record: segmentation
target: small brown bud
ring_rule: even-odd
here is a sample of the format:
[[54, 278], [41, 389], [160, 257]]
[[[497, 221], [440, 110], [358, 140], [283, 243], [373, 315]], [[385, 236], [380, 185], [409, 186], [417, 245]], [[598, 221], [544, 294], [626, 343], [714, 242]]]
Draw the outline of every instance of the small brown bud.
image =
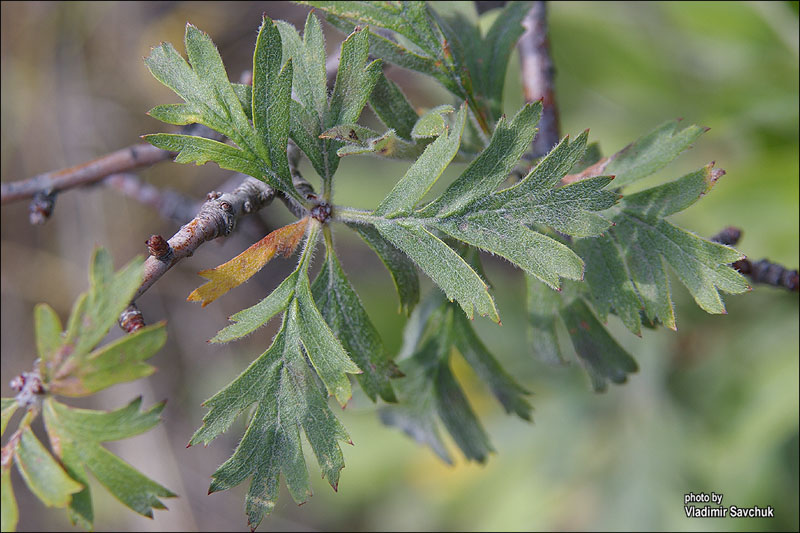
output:
[[149, 254], [157, 259], [162, 260], [170, 256], [171, 250], [169, 243], [160, 235], [152, 235], [146, 242]]
[[322, 202], [314, 206], [311, 210], [311, 216], [317, 220], [322, 223], [326, 223], [330, 218], [332, 211], [332, 209], [330, 205], [324, 202]]
[[127, 333], [132, 333], [140, 329], [145, 326], [142, 313], [136, 306], [135, 304], [130, 304], [120, 315], [118, 322], [120, 327]]

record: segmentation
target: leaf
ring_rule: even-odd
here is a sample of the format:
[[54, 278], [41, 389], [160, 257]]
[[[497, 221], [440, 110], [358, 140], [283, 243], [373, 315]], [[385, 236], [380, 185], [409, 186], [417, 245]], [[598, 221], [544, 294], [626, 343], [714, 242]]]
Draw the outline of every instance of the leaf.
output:
[[353, 130], [352, 124], [357, 121], [373, 88], [381, 75], [380, 61], [368, 62], [368, 33], [358, 30], [352, 32], [342, 44], [338, 72], [330, 99], [328, 99], [325, 48], [325, 43], [319, 21], [313, 13], [308, 14], [302, 40], [293, 26], [287, 23], [278, 23], [277, 27], [281, 34], [284, 60], [292, 59], [294, 63], [293, 85], [296, 99], [291, 105], [290, 135], [297, 145], [307, 156], [323, 181], [323, 198], [330, 200], [333, 176], [339, 163], [336, 153], [343, 143], [329, 133], [332, 127], [346, 125]]
[[600, 322], [596, 319], [582, 299], [578, 298], [561, 310], [561, 315], [576, 351], [590, 376], [594, 390], [599, 393], [605, 391], [609, 380], [618, 384], [626, 382], [628, 373], [638, 371], [638, 366], [631, 356], [615, 342]]
[[143, 362], [154, 355], [166, 342], [165, 321], [142, 328], [94, 351], [79, 364], [65, 364], [54, 376], [49, 388], [52, 393], [68, 396], [85, 396], [99, 391], [119, 383], [131, 381], [151, 375], [156, 368]]
[[608, 229], [612, 222], [595, 212], [613, 207], [619, 196], [603, 189], [613, 178], [601, 176], [558, 187], [561, 178], [582, 158], [588, 133], [584, 132], [572, 143], [566, 138], [536, 165], [522, 181], [501, 191], [494, 191], [507, 177], [531, 142], [541, 107], [537, 102], [524, 107], [508, 125], [501, 120], [487, 147], [448, 188], [440, 197], [415, 210], [415, 206], [443, 170], [459, 145], [450, 139], [454, 132], [444, 134], [431, 144], [372, 214], [340, 207], [336, 211], [337, 218], [346, 222], [371, 224], [392, 244], [403, 251], [439, 285], [451, 300], [457, 300], [470, 319], [476, 306], [481, 315], [488, 314], [499, 321], [485, 282], [465, 261], [434, 234], [441, 232], [459, 241], [502, 256], [555, 289], [559, 288], [560, 278], [583, 279], [583, 261], [570, 247], [543, 233], [539, 225], [574, 236], [594, 235]]
[[278, 253], [287, 258], [292, 255], [306, 232], [310, 218], [308, 216], [296, 222], [275, 230], [229, 261], [212, 269], [200, 271], [199, 275], [211, 280], [192, 292], [186, 300], [190, 301], [200, 301], [204, 307], [232, 289], [245, 282], [257, 272]]
[[15, 412], [18, 407], [17, 399], [11, 398], [2, 398], [2, 402], [0, 412], [2, 414], [0, 430], [0, 436], [5, 433], [5, 430], [9, 421]]
[[143, 136], [144, 140], [161, 149], [179, 153], [174, 160], [178, 163], [189, 163], [194, 162], [198, 165], [202, 165], [210, 161], [217, 163], [220, 168], [240, 172], [264, 180], [268, 173], [258, 160], [248, 156], [241, 150], [217, 141], [194, 136], [175, 134], [153, 134]]
[[71, 408], [50, 398], [43, 402], [43, 412], [47, 431], [56, 453], [71, 477], [83, 483], [84, 489], [75, 495], [70, 505], [71, 521], [92, 524], [93, 514], [89, 487], [87, 482], [86, 469], [90, 470], [97, 480], [122, 503], [139, 514], [152, 518], [152, 509], [166, 509], [159, 498], [175, 497], [174, 493], [144, 476], [129, 465], [102, 447], [100, 443], [132, 437], [149, 430], [159, 422], [159, 415], [164, 407], [164, 403], [157, 404], [145, 411], [140, 412], [141, 396], [124, 407], [115, 411], [108, 412]]
[[468, 459], [483, 462], [493, 449], [487, 435], [470, 406], [450, 367], [452, 348], [457, 347], [469, 364], [488, 385], [507, 411], [529, 420], [531, 407], [524, 397], [528, 393], [508, 375], [480, 341], [466, 317], [457, 310], [456, 306], [434, 295], [415, 311], [406, 327], [403, 352], [411, 353], [410, 357], [400, 362], [400, 368], [407, 376], [396, 384], [401, 401], [398, 405], [384, 408], [380, 411], [382, 421], [386, 424], [397, 426], [417, 441], [428, 445], [446, 462], [453, 463], [439, 434], [439, 420]]
[[82, 490], [84, 486], [71, 478], [51, 455], [44, 446], [34, 435], [30, 427], [26, 427], [22, 431], [14, 449], [14, 459], [19, 471], [28, 487], [45, 505], [53, 507], [66, 507], [70, 502], [73, 494]]
[[[222, 168], [242, 172], [262, 180], [277, 189], [302, 202], [292, 183], [285, 154], [288, 131], [292, 68], [291, 63], [281, 68], [281, 56], [273, 51], [280, 49], [281, 38], [272, 21], [265, 16], [259, 31], [254, 58], [254, 82], [252, 88], [234, 87], [229, 80], [220, 56], [210, 37], [189, 23], [186, 28], [185, 42], [189, 63], [184, 60], [171, 44], [164, 43], [154, 48], [145, 62], [155, 78], [178, 94], [187, 103], [157, 106], [149, 112], [152, 116], [166, 122], [176, 124], [200, 123], [220, 133], [235, 143], [236, 147], [201, 137], [166, 134], [145, 135], [144, 139], [162, 149], [179, 152], [176, 161], [180, 163], [195, 162], [200, 165], [213, 160]], [[249, 101], [242, 93], [251, 90]]]
[[[352, 31], [353, 27], [377, 27], [396, 32], [392, 37], [370, 33], [370, 53], [394, 64], [432, 76], [460, 99], [466, 100], [484, 134], [490, 133], [489, 123], [497, 120], [501, 115], [503, 86], [510, 53], [523, 30], [520, 23], [530, 7], [530, 2], [510, 2], [485, 36], [481, 36], [474, 8], [463, 3], [444, 3], [406, 2], [396, 3], [310, 1], [304, 3], [324, 11], [329, 22], [346, 32]], [[382, 86], [382, 95], [397, 99], [397, 94]], [[404, 131], [398, 130], [402, 137], [408, 138]], [[384, 108], [378, 115], [387, 115]]]
[[450, 300], [456, 300], [470, 319], [474, 316], [474, 309], [482, 316], [490, 316], [496, 323], [500, 320], [492, 298], [488, 292], [488, 286], [472, 268], [452, 249], [422, 226], [401, 222], [378, 221], [374, 224], [383, 237], [399, 248], [405, 251], [409, 256], [445, 293]]
[[349, 441], [346, 431], [329, 409], [300, 350], [301, 336], [298, 300], [293, 300], [285, 316], [281, 329], [268, 350], [251, 364], [237, 379], [205, 403], [209, 410], [204, 419], [204, 425], [193, 436], [189, 444], [206, 443], [228, 428], [234, 419], [253, 403], [258, 403], [246, 432], [233, 455], [213, 475], [210, 493], [232, 488], [252, 476], [251, 485], [245, 500], [249, 526], [254, 530], [264, 517], [273, 510], [278, 494], [278, 482], [281, 472], [296, 503], [304, 503], [311, 495], [311, 488], [300, 441], [300, 429], [304, 431], [322, 469], [332, 487], [337, 488], [339, 473], [345, 464], [337, 441]]
[[455, 124], [427, 147], [422, 155], [410, 168], [403, 177], [394, 187], [374, 212], [375, 215], [391, 218], [408, 214], [435, 182], [454, 157], [458, 149], [465, 121], [466, 110], [463, 105], [456, 118]]
[[221, 343], [241, 338], [261, 327], [277, 314], [287, 308], [294, 295], [299, 272], [296, 270], [291, 274], [268, 296], [256, 305], [232, 315], [229, 319], [234, 323], [220, 331], [210, 342]]
[[357, 295], [341, 267], [332, 249], [328, 248], [326, 260], [311, 289], [316, 304], [333, 333], [353, 360], [364, 372], [356, 377], [365, 393], [374, 401], [379, 394], [384, 401], [391, 402], [397, 401], [389, 379], [400, 375], [396, 366], [386, 355], [380, 336], [370, 320]]
[[62, 344], [62, 327], [60, 319], [53, 309], [48, 304], [40, 303], [34, 309], [34, 318], [37, 350], [38, 356], [44, 361], [51, 361]]
[[406, 254], [382, 237], [378, 231], [372, 226], [349, 223], [349, 227], [357, 232], [369, 246], [378, 256], [391, 275], [398, 294], [400, 305], [400, 311], [409, 315], [419, 300], [419, 279], [414, 264]]
[[16, 531], [19, 513], [10, 477], [10, 461], [7, 468], [5, 463], [0, 471], [1, 476], [0, 485], [0, 529], [4, 532]]
[[679, 119], [666, 122], [648, 134], [644, 136], [615, 155], [605, 168], [605, 172], [615, 176], [615, 186], [619, 187], [627, 185], [652, 174], [673, 160], [703, 133], [709, 129], [693, 125], [678, 131]]
[[562, 302], [562, 298], [560, 294], [550, 289], [547, 285], [530, 275], [526, 275], [528, 327], [528, 341], [535, 355], [545, 362], [552, 364], [565, 364], [559, 344], [556, 328], [556, 322]]
[[725, 313], [725, 307], [719, 295], [720, 290], [735, 294], [750, 290], [746, 279], [728, 265], [744, 256], [732, 248], [708, 241], [675, 226], [662, 218], [684, 209], [706, 194], [723, 173], [709, 165], [671, 182], [627, 196], [608, 215], [615, 224], [605, 236], [592, 239], [582, 239], [576, 242], [576, 251], [587, 261], [586, 279], [597, 314], [604, 320], [612, 309], [633, 333], [640, 334], [642, 321], [640, 309], [651, 323], [657, 321], [674, 330], [676, 326], [669, 282], [665, 266], [669, 265], [688, 289], [699, 306], [710, 313]]
[[293, 71], [291, 60], [286, 62], [286, 66], [282, 68], [282, 57], [281, 36], [274, 23], [264, 15], [257, 39], [253, 58], [252, 115], [254, 128], [269, 152], [268, 159], [279, 176], [290, 176], [287, 155], [287, 146], [289, 131], [289, 120], [290, 106]]

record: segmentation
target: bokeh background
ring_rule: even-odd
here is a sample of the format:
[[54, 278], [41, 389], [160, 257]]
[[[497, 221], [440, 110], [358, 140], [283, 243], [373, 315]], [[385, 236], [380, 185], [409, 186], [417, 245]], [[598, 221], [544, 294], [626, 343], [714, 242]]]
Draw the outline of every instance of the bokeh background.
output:
[[[763, 286], [746, 295], [726, 298], [728, 316], [706, 316], [674, 280], [679, 332], [646, 331], [641, 340], [629, 334], [613, 316], [608, 326], [639, 362], [641, 372], [602, 395], [593, 394], [579, 365], [551, 369], [536, 360], [525, 345], [522, 275], [504, 264], [486, 259], [503, 322], [502, 330], [486, 319], [476, 322], [483, 339], [511, 373], [534, 392], [534, 425], [508, 416], [458, 358], [455, 367], [498, 452], [483, 467], [460, 460], [451, 468], [397, 430], [380, 425], [373, 405], [359, 393], [340, 416], [356, 446], [345, 446], [346, 464], [337, 495], [319, 476], [315, 461], [309, 460], [315, 495], [299, 509], [284, 490], [273, 515], [261, 530], [798, 530], [798, 296]], [[745, 229], [738, 248], [755, 260], [765, 257], [794, 268], [798, 265], [798, 3], [554, 2], [548, 7], [563, 134], [589, 129], [605, 153], [612, 153], [665, 120], [677, 117], [712, 128], [686, 154], [644, 185], [679, 176], [712, 160], [729, 172], [706, 198], [674, 219], [683, 226], [708, 237], [730, 224]], [[249, 66], [260, 13], [302, 24], [308, 9], [286, 3], [188, 2], [2, 3], [2, 180], [14, 180], [78, 163], [138, 141], [138, 135], [170, 128], [144, 115], [153, 105], [176, 101], [176, 96], [152, 78], [141, 61], [151, 46], [165, 40], [180, 45], [186, 20], [207, 31], [217, 43], [233, 80]], [[180, 495], [151, 521], [129, 511], [102, 490], [94, 490], [97, 530], [243, 530], [245, 486], [207, 497], [209, 475], [229, 455], [241, 435], [242, 421], [207, 447], [184, 448], [205, 412], [199, 404], [237, 375], [270, 342], [275, 323], [237, 344], [221, 346], [206, 344], [232, 313], [256, 302], [278, 284], [293, 262], [272, 263], [255, 278], [205, 309], [184, 299], [201, 281], [196, 272], [228, 260], [271, 229], [292, 219], [278, 202], [230, 238], [205, 245], [191, 259], [183, 261], [139, 301], [147, 321], [168, 320], [169, 344], [151, 360], [160, 370], [150, 378], [110, 389], [78, 405], [113, 408], [142, 393], [146, 405], [168, 398], [163, 424], [148, 434], [108, 447]], [[144, 240], [153, 233], [173, 235], [176, 223], [104, 186], [70, 191], [59, 196], [53, 217], [45, 226], [29, 226], [26, 202], [2, 206], [2, 396], [10, 396], [9, 379], [30, 366], [35, 356], [31, 313], [36, 302], [49, 302], [64, 319], [75, 297], [86, 288], [88, 259], [95, 244], [109, 248], [118, 266], [144, 251]], [[398, 352], [404, 318], [398, 314], [391, 281], [376, 257], [342, 227], [336, 232], [343, 262], [391, 353]], [[337, 202], [366, 208], [375, 206], [409, 164], [346, 159], [337, 173]], [[139, 173], [148, 182], [199, 199], [229, 177], [214, 165], [195, 167], [166, 162]], [[722, 492], [725, 504], [775, 506], [773, 520], [686, 519], [683, 508], [684, 492]], [[70, 529], [64, 511], [43, 507], [14, 474], [23, 531]], [[431, 80], [394, 68], [389, 72], [419, 108], [451, 101]], [[506, 112], [513, 113], [522, 103], [516, 55], [508, 72]], [[326, 25], [329, 51], [336, 48], [343, 35]]]

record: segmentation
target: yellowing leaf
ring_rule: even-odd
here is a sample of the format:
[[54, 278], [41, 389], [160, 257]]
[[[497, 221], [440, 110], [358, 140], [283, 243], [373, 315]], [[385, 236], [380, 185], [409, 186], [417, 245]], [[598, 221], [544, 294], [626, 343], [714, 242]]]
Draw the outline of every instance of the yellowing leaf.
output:
[[295, 250], [306, 231], [310, 218], [306, 217], [297, 222], [275, 230], [240, 254], [229, 261], [215, 268], [201, 271], [198, 273], [210, 281], [193, 291], [186, 300], [190, 301], [200, 301], [204, 307], [222, 295], [246, 281], [256, 273], [279, 252], [285, 257], [290, 256]]

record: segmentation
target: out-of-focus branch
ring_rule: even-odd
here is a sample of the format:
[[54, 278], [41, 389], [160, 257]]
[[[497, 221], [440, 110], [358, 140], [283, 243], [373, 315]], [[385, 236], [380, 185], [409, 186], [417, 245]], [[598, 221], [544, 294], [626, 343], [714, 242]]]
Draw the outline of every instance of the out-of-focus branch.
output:
[[32, 198], [38, 194], [52, 194], [76, 187], [95, 183], [114, 173], [126, 172], [138, 168], [152, 165], [161, 161], [167, 160], [171, 154], [147, 143], [140, 143], [116, 151], [85, 163], [64, 169], [43, 173], [28, 179], [14, 182], [5, 182], [0, 185], [0, 203], [4, 204]]
[[[781, 265], [763, 259], [754, 263], [746, 257], [732, 264], [734, 268], [751, 279], [753, 283], [759, 283], [784, 288], [793, 292], [800, 292], [800, 278], [797, 270], [789, 270]], [[741, 238], [742, 232], [739, 228], [727, 227], [710, 240], [733, 247]]]
[[[64, 169], [43, 173], [28, 179], [14, 182], [7, 182], [0, 184], [0, 204], [4, 204], [32, 198], [29, 210], [31, 224], [43, 224], [53, 212], [56, 196], [60, 192], [77, 187], [95, 184], [112, 174], [128, 172], [137, 168], [149, 166], [169, 159], [174, 154], [146, 143], [140, 143], [116, 151], [84, 163]], [[223, 136], [198, 123], [181, 127], [181, 133], [189, 135], [197, 135], [218, 140]]]
[[550, 55], [550, 48], [547, 32], [546, 9], [545, 2], [536, 0], [523, 21], [523, 25], [526, 29], [517, 45], [520, 56], [523, 90], [527, 102], [542, 100], [543, 109], [538, 132], [532, 143], [531, 151], [526, 155], [529, 160], [541, 157], [557, 144], [560, 138], [559, 123], [554, 91], [554, 76], [555, 70]]
[[184, 195], [174, 190], [168, 189], [160, 189], [141, 180], [137, 175], [129, 173], [119, 173], [108, 176], [102, 183], [106, 186], [118, 191], [124, 195], [156, 210], [162, 218], [176, 221], [183, 224], [192, 219], [199, 209], [199, 203]]

